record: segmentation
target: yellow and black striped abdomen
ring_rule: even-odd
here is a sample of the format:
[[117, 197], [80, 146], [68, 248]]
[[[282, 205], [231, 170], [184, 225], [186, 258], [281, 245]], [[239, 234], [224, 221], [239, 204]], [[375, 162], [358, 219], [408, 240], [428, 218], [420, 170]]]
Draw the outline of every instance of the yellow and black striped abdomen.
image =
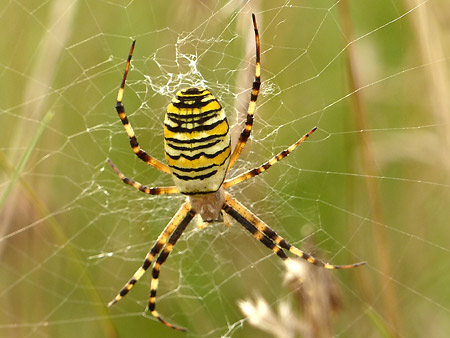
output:
[[200, 88], [189, 88], [178, 92], [168, 107], [164, 123], [164, 144], [166, 161], [172, 171], [174, 181], [181, 193], [190, 195], [195, 194], [203, 194], [218, 191], [224, 179], [228, 165], [231, 151], [229, 126], [224, 112], [221, 105], [209, 90]]

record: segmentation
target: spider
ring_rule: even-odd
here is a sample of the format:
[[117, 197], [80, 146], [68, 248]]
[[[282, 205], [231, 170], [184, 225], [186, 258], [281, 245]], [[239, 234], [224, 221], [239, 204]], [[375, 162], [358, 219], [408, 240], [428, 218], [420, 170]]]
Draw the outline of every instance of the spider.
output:
[[150, 155], [140, 147], [134, 132], [126, 115], [123, 103], [123, 93], [136, 40], [132, 42], [123, 77], [117, 96], [116, 110], [128, 135], [132, 149], [138, 158], [155, 168], [172, 176], [175, 186], [163, 187], [147, 187], [126, 176], [108, 159], [109, 164], [121, 180], [146, 194], [155, 195], [180, 193], [186, 195], [186, 200], [160, 235], [146, 256], [144, 262], [108, 306], [112, 306], [126, 295], [151, 265], [154, 258], [157, 257], [152, 269], [152, 277], [149, 302], [147, 309], [150, 313], [166, 326], [181, 331], [187, 330], [172, 324], [162, 318], [156, 310], [156, 296], [161, 266], [166, 260], [180, 237], [196, 214], [206, 223], [221, 221], [228, 225], [227, 215], [231, 216], [255, 237], [283, 260], [289, 259], [284, 250], [290, 251], [294, 255], [326, 269], [346, 269], [361, 266], [364, 262], [347, 265], [334, 265], [326, 263], [291, 245], [243, 205], [231, 196], [226, 190], [239, 183], [256, 176], [269, 169], [272, 165], [286, 157], [318, 128], [313, 128], [296, 142], [260, 166], [228, 179], [227, 174], [236, 162], [248, 140], [251, 132], [256, 104], [261, 82], [260, 77], [260, 40], [255, 15], [252, 15], [256, 47], [255, 77], [252, 86], [246, 122], [235, 149], [231, 150], [230, 131], [226, 116], [219, 102], [208, 89], [195, 87], [178, 91], [168, 107], [164, 122], [164, 145], [166, 165]]

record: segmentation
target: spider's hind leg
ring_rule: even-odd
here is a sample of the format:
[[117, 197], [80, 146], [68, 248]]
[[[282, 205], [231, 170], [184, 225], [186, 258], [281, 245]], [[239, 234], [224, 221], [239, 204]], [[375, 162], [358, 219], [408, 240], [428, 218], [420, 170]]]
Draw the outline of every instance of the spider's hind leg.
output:
[[247, 118], [246, 123], [241, 133], [237, 144], [231, 156], [229, 164], [228, 170], [232, 168], [235, 163], [247, 142], [250, 136], [253, 124], [255, 109], [256, 111], [256, 103], [260, 89], [261, 81], [260, 49], [260, 39], [255, 16], [252, 12], [252, 17], [254, 29], [255, 39], [256, 52], [255, 69], [255, 75], [250, 96], [250, 100], [247, 111]]
[[118, 93], [116, 103], [116, 110], [129, 138], [131, 147], [138, 158], [145, 162], [151, 166], [165, 173], [170, 174], [171, 172], [169, 167], [165, 164], [153, 157], [148, 154], [145, 150], [141, 149], [138, 142], [133, 129], [127, 117], [123, 103], [123, 97], [126, 80], [130, 66], [131, 60], [135, 45], [136, 40], [133, 40], [131, 48], [128, 57], [124, 73], [120, 87]]

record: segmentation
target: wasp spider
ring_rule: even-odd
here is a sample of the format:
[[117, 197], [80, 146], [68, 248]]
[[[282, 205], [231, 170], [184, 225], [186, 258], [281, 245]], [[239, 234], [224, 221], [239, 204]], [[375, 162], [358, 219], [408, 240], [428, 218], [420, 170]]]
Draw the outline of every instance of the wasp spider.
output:
[[164, 122], [164, 148], [167, 165], [151, 156], [139, 146], [136, 136], [129, 122], [122, 102], [125, 84], [135, 44], [133, 40], [117, 99], [116, 109], [127, 133], [134, 153], [143, 161], [155, 168], [172, 176], [175, 186], [163, 187], [147, 187], [127, 177], [108, 159], [109, 164], [123, 182], [149, 195], [171, 194], [180, 193], [188, 196], [184, 203], [163, 231], [147, 255], [143, 264], [109, 304], [110, 307], [125, 296], [151, 265], [153, 259], [157, 257], [152, 269], [152, 278], [148, 310], [151, 314], [168, 327], [185, 332], [185, 329], [174, 325], [163, 319], [155, 309], [159, 274], [162, 265], [166, 260], [179, 238], [195, 215], [199, 215], [204, 222], [227, 221], [223, 218], [228, 214], [247, 229], [252, 235], [284, 260], [289, 259], [284, 250], [290, 251], [294, 255], [326, 269], [345, 269], [360, 266], [365, 262], [348, 265], [333, 265], [321, 261], [293, 246], [271, 229], [260, 219], [229, 194], [226, 190], [239, 183], [260, 174], [288, 155], [317, 129], [314, 128], [292, 145], [258, 167], [243, 173], [228, 180], [227, 174], [241, 153], [250, 135], [260, 86], [260, 40], [255, 17], [252, 13], [256, 45], [256, 61], [255, 74], [248, 107], [246, 123], [235, 148], [231, 150], [229, 125], [223, 107], [207, 88], [191, 88], [178, 91], [168, 107]]

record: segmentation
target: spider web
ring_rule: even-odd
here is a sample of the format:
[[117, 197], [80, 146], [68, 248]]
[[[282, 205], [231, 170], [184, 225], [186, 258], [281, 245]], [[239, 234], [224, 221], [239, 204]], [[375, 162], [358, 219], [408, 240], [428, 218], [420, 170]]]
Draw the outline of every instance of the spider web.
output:
[[[436, 0], [374, 1], [245, 1], [82, 1], [70, 0], [35, 2], [18, 0], [5, 2], [0, 11], [0, 17], [9, 34], [3, 36], [0, 60], [1, 157], [0, 298], [0, 336], [5, 337], [101, 337], [182, 336], [161, 325], [145, 312], [151, 273], [147, 273], [129, 295], [109, 310], [106, 305], [140, 265], [153, 242], [182, 203], [183, 196], [147, 196], [121, 183], [108, 166], [105, 158], [111, 158], [126, 175], [151, 186], [172, 185], [171, 178], [135, 159], [114, 108], [115, 100], [132, 38], [138, 39], [123, 102], [143, 149], [163, 160], [162, 121], [166, 105], [179, 87], [207, 86], [224, 105], [237, 137], [244, 119], [254, 71], [254, 40], [250, 13], [255, 12], [261, 36], [263, 82], [252, 137], [232, 172], [233, 176], [262, 163], [317, 125], [318, 130], [295, 152], [262, 175], [232, 188], [232, 194], [291, 243], [337, 265], [365, 260], [368, 264], [355, 270], [318, 272], [316, 268], [294, 278], [281, 261], [235, 222], [230, 228], [218, 223], [202, 229], [190, 224], [162, 269], [156, 307], [165, 319], [188, 328], [187, 336], [212, 337], [237, 337], [286, 336], [379, 336], [394, 337], [449, 336], [450, 239], [447, 230], [448, 222], [450, 153], [449, 124], [449, 2]], [[312, 310], [317, 302], [307, 300], [313, 294], [321, 294], [341, 305]], [[319, 281], [308, 289], [308, 281]]]

